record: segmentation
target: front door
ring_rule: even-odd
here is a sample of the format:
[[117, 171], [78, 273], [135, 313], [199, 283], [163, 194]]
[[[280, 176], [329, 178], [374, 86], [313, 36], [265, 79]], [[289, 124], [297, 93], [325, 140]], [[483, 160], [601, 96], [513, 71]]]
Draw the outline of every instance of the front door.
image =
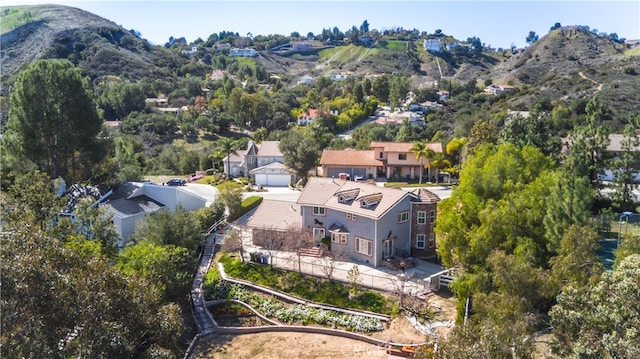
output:
[[393, 240], [385, 240], [383, 243], [383, 258], [389, 258], [393, 256]]

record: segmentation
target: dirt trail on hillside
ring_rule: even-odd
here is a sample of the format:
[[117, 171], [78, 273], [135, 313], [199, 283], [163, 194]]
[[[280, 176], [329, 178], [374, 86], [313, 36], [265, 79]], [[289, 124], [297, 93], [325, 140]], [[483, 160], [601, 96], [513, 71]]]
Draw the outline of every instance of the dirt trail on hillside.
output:
[[592, 82], [593, 83], [597, 85], [598, 85], [597, 90], [598, 92], [601, 91], [603, 84], [596, 81], [590, 78], [583, 74], [583, 72], [579, 72], [578, 75], [582, 78]]

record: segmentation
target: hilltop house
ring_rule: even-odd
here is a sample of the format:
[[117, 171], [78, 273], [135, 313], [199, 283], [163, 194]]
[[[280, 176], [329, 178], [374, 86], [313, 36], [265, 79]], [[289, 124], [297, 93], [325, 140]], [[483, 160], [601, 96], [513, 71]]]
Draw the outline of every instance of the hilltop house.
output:
[[259, 144], [249, 141], [246, 150], [239, 150], [229, 156], [223, 159], [224, 169], [224, 173], [229, 177], [247, 176], [253, 178], [256, 185], [263, 186], [287, 186], [292, 182], [293, 178], [291, 172], [284, 165], [284, 157], [279, 148], [279, 141], [264, 141]]
[[[411, 150], [413, 143], [407, 142], [402, 143], [373, 141], [370, 146], [371, 150], [338, 150], [324, 149], [320, 161], [323, 177], [341, 178], [340, 174], [347, 174], [350, 179], [371, 179], [379, 177], [390, 179], [415, 179], [419, 177], [421, 169], [420, 162]], [[423, 159], [423, 178], [434, 179], [438, 174], [438, 169], [433, 169], [428, 159]], [[428, 143], [427, 147], [438, 153], [443, 153], [442, 143]]]
[[503, 93], [508, 93], [513, 91], [516, 89], [512, 86], [506, 85], [490, 84], [492, 85], [487, 86], [484, 90], [485, 93], [495, 95], [499, 95]]
[[441, 40], [439, 39], [425, 39], [423, 43], [423, 46], [425, 50], [433, 53], [438, 53], [440, 52], [442, 47]]
[[346, 255], [352, 260], [378, 266], [397, 258], [416, 257], [427, 258], [435, 255], [436, 242], [434, 229], [439, 197], [425, 189], [418, 189], [411, 192], [396, 188], [387, 188], [365, 183], [330, 178], [312, 177], [303, 190], [297, 202], [299, 206], [302, 227], [307, 229], [318, 240], [325, 237], [330, 237], [332, 252], [338, 251]]
[[256, 50], [251, 48], [232, 48], [230, 51], [230, 55], [232, 56], [247, 57], [254, 57], [258, 54]]

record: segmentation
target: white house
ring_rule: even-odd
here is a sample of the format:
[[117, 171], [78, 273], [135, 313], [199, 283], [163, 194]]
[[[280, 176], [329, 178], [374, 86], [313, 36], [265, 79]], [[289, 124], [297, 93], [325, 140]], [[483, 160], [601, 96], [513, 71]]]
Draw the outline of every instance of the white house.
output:
[[207, 203], [207, 199], [194, 194], [178, 186], [165, 186], [152, 183], [127, 182], [114, 191], [111, 195], [98, 205], [106, 210], [106, 212], [113, 216], [113, 223], [122, 240], [118, 245], [120, 247], [124, 246], [129, 240], [130, 236], [133, 232], [136, 224], [139, 220], [152, 213], [162, 209], [173, 211], [179, 206], [191, 211], [204, 207]]
[[425, 39], [423, 43], [424, 50], [435, 53], [439, 53], [440, 52], [442, 47], [440, 39]]
[[253, 57], [257, 56], [257, 52], [255, 49], [247, 48], [232, 48], [230, 51], [230, 55], [232, 56], [249, 57]]
[[305, 75], [296, 83], [299, 85], [303, 84], [307, 85], [311, 85], [315, 83], [315, 78], [309, 75]]

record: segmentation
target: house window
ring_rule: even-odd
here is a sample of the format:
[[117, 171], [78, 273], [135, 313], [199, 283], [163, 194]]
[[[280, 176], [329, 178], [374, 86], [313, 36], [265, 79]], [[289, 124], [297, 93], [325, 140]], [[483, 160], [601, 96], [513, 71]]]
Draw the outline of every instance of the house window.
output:
[[398, 222], [401, 223], [407, 222], [409, 219], [409, 213], [410, 212], [407, 211], [399, 213]]
[[343, 244], [343, 245], [348, 243], [348, 234], [346, 233], [333, 233], [332, 231], [331, 235], [331, 239], [333, 243], [339, 244]]
[[399, 160], [405, 160], [407, 159], [407, 155], [405, 154], [399, 154], [398, 157]]
[[325, 237], [325, 229], [320, 227], [314, 227], [312, 233], [313, 233], [313, 237], [317, 239], [321, 239]]
[[429, 234], [429, 240], [428, 244], [429, 248], [433, 248], [435, 245], [435, 234], [436, 233], [432, 232], [430, 233]]
[[325, 208], [323, 207], [313, 207], [313, 215], [320, 216], [325, 216]]
[[434, 223], [435, 221], [436, 216], [436, 212], [435, 210], [431, 210], [429, 214], [429, 219], [430, 223]]
[[354, 221], [358, 220], [357, 219], [357, 215], [351, 213], [347, 213], [346, 215], [346, 219]]
[[424, 249], [425, 247], [425, 234], [417, 234], [416, 239], [416, 249]]
[[383, 159], [384, 157], [384, 156], [383, 152], [380, 152], [379, 155], [379, 159]]
[[254, 163], [254, 159], [256, 159], [252, 156], [247, 156], [246, 159], [247, 159], [247, 163], [252, 164]]
[[422, 225], [426, 224], [426, 211], [418, 211], [417, 214], [417, 224]]
[[358, 237], [355, 237], [355, 251], [358, 253], [363, 254], [368, 256], [372, 256], [372, 242], [373, 241]]

